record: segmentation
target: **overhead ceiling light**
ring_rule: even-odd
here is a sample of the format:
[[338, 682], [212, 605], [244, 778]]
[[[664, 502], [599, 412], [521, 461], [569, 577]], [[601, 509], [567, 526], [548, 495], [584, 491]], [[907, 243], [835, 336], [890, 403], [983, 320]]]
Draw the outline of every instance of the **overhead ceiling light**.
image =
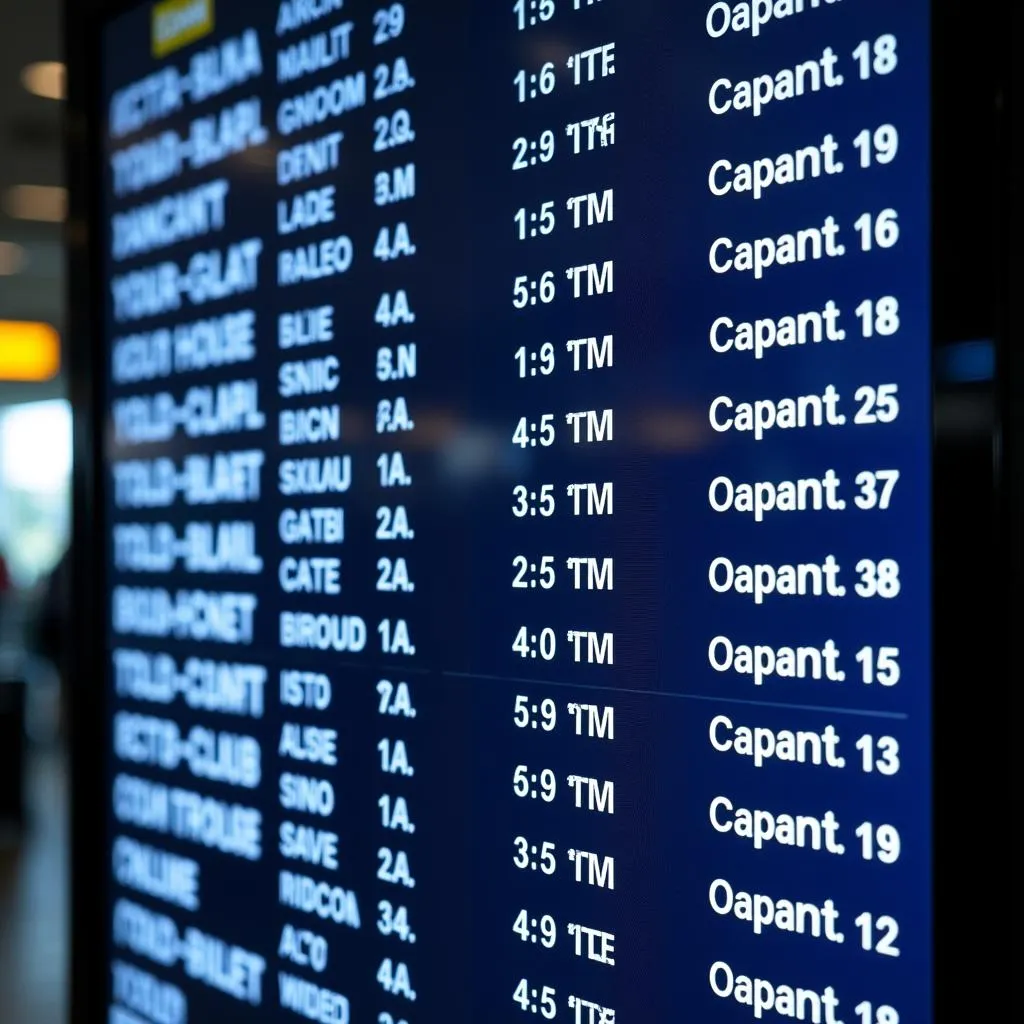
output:
[[40, 322], [0, 321], [0, 381], [39, 382], [53, 379], [59, 372], [61, 363], [60, 338], [57, 332], [50, 324]]
[[63, 187], [30, 185], [17, 185], [8, 189], [4, 199], [4, 206], [8, 214], [16, 219], [52, 222], [63, 222], [67, 212], [67, 191]]
[[35, 95], [48, 99], [63, 100], [66, 94], [66, 69], [64, 63], [53, 61], [44, 61], [30, 64], [23, 70], [21, 75], [22, 83], [26, 90]]
[[0, 277], [16, 275], [25, 267], [26, 255], [24, 250], [21, 246], [11, 242], [0, 241]]

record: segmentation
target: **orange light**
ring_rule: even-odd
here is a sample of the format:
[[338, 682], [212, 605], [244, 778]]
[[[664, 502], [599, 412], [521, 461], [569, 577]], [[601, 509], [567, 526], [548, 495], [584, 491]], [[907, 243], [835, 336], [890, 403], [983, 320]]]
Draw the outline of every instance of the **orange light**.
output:
[[67, 193], [64, 187], [32, 185], [17, 185], [9, 188], [4, 198], [4, 205], [9, 215], [17, 219], [58, 223], [65, 220], [67, 208]]
[[61, 100], [65, 98], [66, 86], [65, 81], [66, 75], [65, 64], [54, 61], [42, 61], [28, 65], [22, 72], [21, 78], [24, 88], [32, 94], [46, 99]]
[[59, 373], [61, 361], [60, 338], [56, 330], [49, 324], [37, 322], [5, 321], [0, 319], [0, 381], [39, 382], [51, 380]]
[[18, 273], [24, 268], [26, 261], [26, 255], [24, 249], [15, 243], [0, 240], [0, 277], [12, 276]]

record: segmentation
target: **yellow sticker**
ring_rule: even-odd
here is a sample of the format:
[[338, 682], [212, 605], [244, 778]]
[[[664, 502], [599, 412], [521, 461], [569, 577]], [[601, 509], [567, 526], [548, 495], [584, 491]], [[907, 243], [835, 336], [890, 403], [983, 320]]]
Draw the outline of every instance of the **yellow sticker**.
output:
[[161, 58], [180, 48], [201, 38], [214, 29], [214, 0], [162, 0], [155, 4], [152, 13], [152, 51], [154, 57]]

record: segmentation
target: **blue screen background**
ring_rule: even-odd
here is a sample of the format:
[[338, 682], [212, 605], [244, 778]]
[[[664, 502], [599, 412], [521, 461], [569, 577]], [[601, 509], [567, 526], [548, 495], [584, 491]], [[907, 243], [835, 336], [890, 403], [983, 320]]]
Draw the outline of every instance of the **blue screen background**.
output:
[[[249, 1006], [112, 945], [111, 952], [184, 989], [191, 1021], [289, 1019], [278, 1003], [277, 970], [304, 973], [277, 957], [282, 925], [299, 922], [329, 939], [330, 964], [314, 981], [348, 997], [352, 1021], [512, 1021], [541, 1014], [512, 1000], [520, 979], [557, 990], [559, 1020], [578, 1020], [566, 997], [575, 992], [627, 1020], [748, 1021], [754, 1010], [713, 992], [708, 973], [720, 961], [738, 974], [821, 992], [833, 986], [846, 1024], [863, 1001], [896, 1008], [903, 1023], [931, 1021], [929, 4], [846, 0], [713, 40], [704, 26], [710, 3], [608, 0], [578, 12], [561, 0], [552, 21], [517, 32], [511, 4], [407, 2], [404, 34], [382, 47], [371, 46], [373, 5], [353, 2], [288, 41], [345, 18], [357, 23], [344, 74], [405, 55], [417, 86], [283, 139], [273, 120], [280, 101], [335, 76], [330, 70], [278, 85], [274, 72], [276, 3], [216, 3], [216, 32], [163, 61], [184, 67], [190, 52], [252, 27], [259, 32], [265, 72], [259, 80], [145, 129], [140, 137], [259, 94], [270, 142], [126, 200], [112, 195], [108, 155], [130, 140], [107, 140], [105, 213], [223, 175], [231, 182], [225, 231], [131, 261], [133, 268], [256, 236], [265, 241], [257, 293], [146, 323], [172, 323], [245, 306], [258, 314], [255, 362], [156, 382], [110, 385], [110, 398], [256, 376], [268, 428], [259, 435], [108, 447], [111, 460], [259, 447], [268, 455], [257, 505], [127, 512], [108, 495], [109, 521], [253, 520], [267, 570], [255, 579], [196, 580], [179, 567], [159, 581], [113, 570], [113, 584], [250, 590], [258, 595], [255, 641], [244, 649], [110, 635], [110, 646], [254, 661], [270, 669], [265, 716], [241, 725], [176, 704], [155, 710], [108, 693], [112, 707], [252, 733], [263, 747], [263, 782], [255, 792], [110, 760], [110, 767], [247, 802], [263, 811], [264, 856], [254, 865], [109, 820], [109, 828], [201, 861], [201, 910], [171, 916], [262, 954], [268, 962], [260, 1005]], [[279, 857], [277, 775], [291, 766], [275, 754], [283, 720], [339, 730], [332, 827], [342, 839], [337, 883], [358, 893], [363, 926], [353, 931], [279, 905], [278, 870], [325, 874]], [[280, 510], [319, 503], [345, 506], [341, 597], [284, 595], [277, 579]], [[278, 445], [279, 363], [330, 351], [341, 358], [342, 443], [295, 451]], [[715, 239], [752, 240], [821, 225], [829, 215], [839, 223], [846, 256], [749, 274], [711, 272], [708, 253]], [[706, 178], [714, 160], [748, 161], [819, 143], [827, 132], [839, 142], [845, 173], [744, 194], [711, 195]], [[844, 511], [769, 512], [763, 521], [709, 507], [708, 486], [719, 475], [743, 483], [821, 477], [831, 469], [843, 480]], [[715, 557], [748, 564], [822, 563], [831, 554], [841, 566], [846, 598], [715, 594], [707, 578]], [[820, 309], [837, 303], [846, 340], [753, 353], [715, 353], [707, 334], [717, 316], [740, 322]], [[708, 807], [722, 795], [735, 806], [838, 819], [845, 854], [751, 843], [712, 828]], [[819, 57], [826, 45], [836, 52], [844, 86], [717, 117], [707, 106], [711, 82], [748, 79]], [[846, 767], [766, 762], [714, 750], [707, 732], [721, 714], [738, 726], [839, 732]], [[838, 907], [843, 944], [751, 925], [711, 911], [707, 889], [718, 878], [738, 890]], [[764, 439], [710, 428], [710, 404], [819, 394], [838, 389], [846, 426], [770, 431]], [[708, 662], [709, 642], [722, 635], [741, 645], [839, 647], [844, 682], [716, 673]], [[282, 609], [362, 616], [371, 636], [360, 654], [282, 649], [277, 636]], [[345, 232], [357, 254], [345, 276], [276, 289], [274, 250]], [[575, 591], [566, 572], [552, 591], [512, 589], [514, 557], [614, 557], [614, 591]], [[111, 22], [105, 34], [105, 96], [153, 70], [148, 5]], [[512, 792], [516, 765], [615, 781], [615, 815], [577, 810], [566, 787], [552, 804]], [[280, 459], [339, 453], [352, 456], [352, 486], [341, 498], [288, 499], [276, 489]], [[345, 132], [339, 170], [299, 185], [277, 186], [273, 151], [338, 128]], [[337, 185], [337, 224], [278, 239], [277, 200], [326, 183]], [[277, 315], [326, 303], [335, 305], [336, 342], [293, 354], [277, 346]], [[324, 671], [334, 684], [329, 710], [286, 709], [276, 700], [279, 669]], [[856, 562], [897, 559], [901, 592], [892, 600], [853, 597]], [[615, 41], [615, 75], [573, 88], [563, 66], [568, 54]], [[853, 425], [858, 387], [898, 384], [899, 417], [890, 424]], [[863, 686], [853, 655], [865, 645], [899, 647], [900, 684]], [[615, 111], [615, 145], [571, 156], [565, 123]], [[573, 302], [563, 268], [614, 259], [614, 292]], [[574, 884], [568, 849], [600, 851], [616, 859], [615, 891]], [[896, 864], [863, 860], [854, 830], [862, 821], [897, 826], [902, 848]], [[852, 138], [886, 123], [899, 129], [899, 151], [892, 163], [860, 169]], [[900, 331], [890, 337], [861, 338], [856, 306], [885, 295], [899, 298]], [[614, 516], [574, 517], [565, 487], [576, 481], [614, 482]], [[614, 222], [573, 231], [565, 198], [614, 188]], [[854, 918], [864, 911], [899, 922], [898, 958], [863, 951]], [[898, 68], [860, 81], [852, 50], [887, 32], [898, 38]], [[854, 476], [876, 468], [901, 472], [890, 508], [856, 509]], [[564, 637], [572, 628], [614, 633], [614, 665], [575, 664]], [[572, 373], [565, 340], [614, 334], [614, 367]], [[415, 161], [416, 197], [386, 208], [373, 204], [375, 173]], [[862, 253], [853, 221], [888, 208], [898, 211], [899, 243]], [[854, 743], [863, 733], [899, 741], [898, 774], [863, 773]], [[614, 409], [612, 442], [572, 445], [565, 412]], [[416, 341], [417, 377], [396, 384], [375, 378], [378, 347]], [[399, 106], [412, 113], [415, 142], [375, 154], [373, 119]], [[614, 967], [574, 956], [569, 921], [615, 933]], [[615, 706], [614, 741], [575, 736], [569, 702]], [[513, 308], [512, 282], [554, 269], [559, 295], [548, 307]], [[390, 722], [377, 713], [379, 679], [409, 681], [417, 718]], [[371, 256], [380, 226], [407, 222], [417, 254], [384, 264]], [[560, 78], [552, 96], [518, 103], [512, 77], [552, 60]], [[400, 893], [375, 876], [382, 845], [408, 852], [417, 885]], [[534, 139], [554, 128], [557, 155], [550, 164], [512, 171], [514, 138]], [[376, 543], [377, 508], [402, 503], [416, 532], [405, 545]], [[513, 489], [552, 485], [559, 505], [553, 518], [513, 516]], [[380, 556], [405, 555], [417, 588], [400, 596], [375, 590]], [[397, 780], [381, 773], [377, 744], [385, 735], [406, 739], [416, 774]], [[376, 434], [377, 401], [402, 394], [417, 424], [408, 434]], [[553, 200], [559, 226], [550, 236], [518, 240], [513, 215]], [[384, 898], [409, 907], [416, 943], [380, 935], [375, 907]], [[380, 293], [406, 290], [417, 320], [385, 331], [373, 321]], [[376, 802], [385, 791], [408, 797], [416, 833], [385, 833]], [[516, 424], [554, 413], [559, 437], [551, 449], [513, 445]], [[551, 663], [512, 650], [519, 628], [555, 630], [560, 650]], [[514, 723], [515, 697], [557, 701], [555, 732]], [[411, 627], [414, 656], [381, 654], [375, 624], [401, 616]], [[511, 927], [520, 910], [559, 922], [555, 949], [522, 940]], [[513, 865], [516, 836], [559, 851], [555, 875]], [[375, 977], [384, 956], [408, 964], [416, 1000], [386, 994]], [[514, 352], [554, 342], [556, 373], [520, 379]], [[401, 450], [413, 485], [397, 494], [379, 487], [376, 459]], [[111, 886], [111, 893], [168, 912], [158, 902]], [[108, 292], [107, 338], [121, 336]], [[107, 257], [109, 277], [126, 269]]]

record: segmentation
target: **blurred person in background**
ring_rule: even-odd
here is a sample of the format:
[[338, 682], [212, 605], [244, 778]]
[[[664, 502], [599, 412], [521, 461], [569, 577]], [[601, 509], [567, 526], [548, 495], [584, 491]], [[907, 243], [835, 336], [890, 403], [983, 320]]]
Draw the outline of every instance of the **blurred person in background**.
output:
[[36, 652], [52, 665], [58, 679], [59, 689], [57, 730], [62, 736], [66, 727], [67, 685], [67, 647], [70, 630], [70, 549], [66, 549], [42, 585], [42, 592], [37, 615], [35, 644]]
[[0, 645], [6, 637], [13, 586], [9, 570], [5, 556], [0, 551]]

